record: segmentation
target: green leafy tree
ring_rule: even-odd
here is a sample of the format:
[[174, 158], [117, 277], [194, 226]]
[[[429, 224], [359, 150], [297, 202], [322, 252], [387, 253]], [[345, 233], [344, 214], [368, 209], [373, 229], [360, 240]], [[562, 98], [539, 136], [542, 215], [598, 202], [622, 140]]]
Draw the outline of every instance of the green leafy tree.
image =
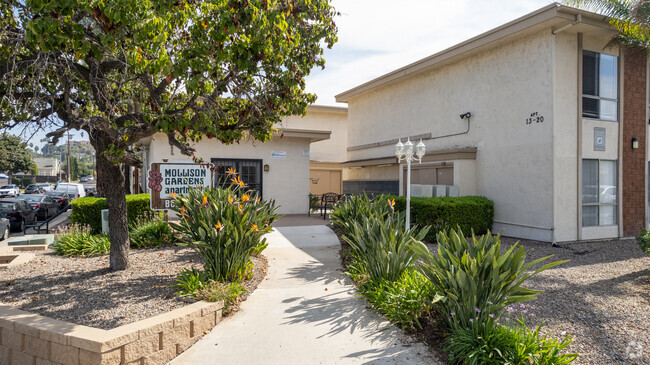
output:
[[331, 47], [336, 40], [335, 12], [327, 0], [189, 0], [167, 1], [137, 0], [77, 0], [55, 1], [31, 0], [3, 0], [0, 7], [0, 127], [31, 126], [56, 128], [48, 134], [54, 144], [70, 129], [86, 131], [97, 154], [98, 175], [111, 177], [101, 181], [101, 189], [108, 200], [111, 249], [110, 264], [114, 271], [128, 268], [128, 226], [126, 218], [125, 179], [121, 165], [140, 166], [137, 142], [158, 132], [166, 133], [171, 145], [187, 155], [194, 155], [190, 144], [205, 138], [215, 138], [227, 144], [237, 141], [247, 135], [264, 142], [272, 136], [274, 124], [287, 115], [304, 114], [307, 105], [315, 100], [315, 95], [305, 93], [305, 78], [315, 66], [324, 67], [323, 46]]
[[0, 137], [0, 172], [4, 172], [15, 173], [19, 172], [30, 173], [32, 169], [32, 157], [28, 147], [27, 143], [23, 142], [20, 137], [15, 136], [4, 133]]
[[564, 2], [568, 5], [578, 7], [604, 15], [608, 18], [611, 25], [618, 29], [619, 33], [614, 39], [614, 41], [629, 47], [646, 49], [650, 48], [650, 1], [644, 0], [571, 0]]

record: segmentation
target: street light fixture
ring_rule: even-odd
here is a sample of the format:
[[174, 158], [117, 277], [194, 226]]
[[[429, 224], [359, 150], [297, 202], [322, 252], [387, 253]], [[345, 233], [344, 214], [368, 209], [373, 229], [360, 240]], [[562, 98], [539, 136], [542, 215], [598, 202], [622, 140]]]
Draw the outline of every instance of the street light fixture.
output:
[[415, 160], [421, 163], [422, 158], [425, 154], [426, 148], [421, 139], [415, 147], [415, 157], [414, 154], [414, 149], [413, 144], [409, 138], [406, 143], [402, 144], [400, 138], [395, 146], [395, 153], [399, 163], [400, 162], [405, 159], [407, 166], [406, 211], [406, 229], [410, 230], [410, 196], [411, 166], [411, 162]]

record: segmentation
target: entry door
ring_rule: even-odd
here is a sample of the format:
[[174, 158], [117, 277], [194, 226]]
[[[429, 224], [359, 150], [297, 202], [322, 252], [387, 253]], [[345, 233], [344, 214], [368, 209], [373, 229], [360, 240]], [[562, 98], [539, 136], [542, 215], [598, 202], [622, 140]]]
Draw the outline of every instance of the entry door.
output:
[[232, 177], [227, 174], [228, 169], [234, 169], [243, 182], [246, 184], [249, 189], [258, 191], [260, 197], [262, 197], [262, 160], [246, 159], [220, 159], [214, 158], [210, 161], [216, 166], [215, 178], [215, 186], [228, 187], [231, 183], [230, 178]]
[[340, 194], [342, 193], [341, 174], [341, 170], [320, 170], [312, 169], [310, 172], [310, 186], [310, 193], [316, 195], [321, 195], [325, 193], [331, 192], [335, 193]]

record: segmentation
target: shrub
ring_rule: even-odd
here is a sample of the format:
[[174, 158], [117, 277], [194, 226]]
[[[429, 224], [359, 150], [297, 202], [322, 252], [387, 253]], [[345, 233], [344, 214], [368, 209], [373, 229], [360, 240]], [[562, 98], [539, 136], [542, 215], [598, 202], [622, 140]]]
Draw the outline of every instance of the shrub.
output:
[[172, 287], [176, 287], [178, 290], [173, 294], [181, 296], [194, 296], [198, 291], [204, 287], [206, 282], [207, 282], [207, 278], [203, 271], [193, 268], [191, 269], [182, 269], [179, 273], [176, 278], [176, 284], [172, 285]]
[[496, 365], [505, 364], [549, 364], [558, 365], [571, 363], [577, 358], [578, 354], [560, 354], [572, 341], [571, 337], [567, 336], [560, 341], [540, 334], [541, 324], [532, 331], [521, 321], [514, 327], [507, 327], [488, 322], [481, 327], [475, 326], [467, 328], [458, 327], [453, 330], [446, 342], [445, 350], [449, 352], [449, 363], [454, 364], [492, 364]]
[[352, 220], [345, 222], [343, 238], [352, 248], [354, 260], [358, 262], [368, 274], [371, 281], [385, 280], [392, 281], [398, 280], [407, 268], [413, 265], [417, 257], [414, 251], [409, 249], [409, 244], [422, 239], [428, 231], [428, 226], [417, 233], [417, 229], [406, 230], [404, 222], [404, 215], [398, 212], [391, 214], [377, 216], [371, 215], [367, 217], [363, 217], [361, 221]]
[[[264, 235], [272, 230], [271, 224], [278, 219], [277, 208], [274, 201], [264, 201], [258, 198], [256, 192], [246, 191], [239, 185], [226, 188], [206, 189], [190, 189], [189, 193], [176, 198], [172, 209], [180, 215], [179, 224], [171, 223], [172, 227], [184, 235], [184, 241], [178, 244], [190, 247], [202, 257], [207, 280], [222, 281], [234, 280], [245, 277], [250, 265], [250, 256], [262, 251], [267, 245]], [[232, 181], [242, 182], [236, 176]]]
[[55, 239], [52, 246], [56, 254], [64, 256], [75, 256], [79, 255], [94, 256], [108, 253], [110, 249], [110, 242], [108, 237], [103, 235], [96, 236], [92, 234], [89, 226], [77, 224], [61, 227], [55, 231]]
[[[423, 198], [421, 197], [411, 198], [411, 220], [412, 224], [420, 226], [430, 226], [432, 227], [425, 239], [430, 242], [435, 242], [436, 236], [439, 232], [446, 231], [450, 229], [459, 229], [465, 232], [473, 232], [478, 235], [487, 233], [491, 229], [494, 215], [494, 203], [490, 200], [484, 197], [474, 196], [468, 196], [464, 197], [443, 197]], [[394, 197], [395, 201], [395, 209], [399, 211], [406, 211], [406, 197]]]
[[237, 282], [228, 283], [224, 283], [213, 281], [211, 281], [196, 293], [195, 298], [198, 300], [204, 300], [210, 302], [215, 302], [224, 301], [224, 307], [221, 314], [225, 315], [228, 314], [233, 308], [239, 305], [241, 296], [247, 292], [243, 285]]
[[542, 271], [553, 267], [567, 261], [559, 261], [547, 264], [530, 273], [525, 273], [528, 269], [546, 260], [552, 256], [544, 257], [525, 264], [526, 253], [523, 248], [516, 243], [501, 253], [500, 235], [493, 236], [489, 233], [479, 238], [474, 236], [469, 240], [459, 231], [451, 230], [449, 235], [442, 233], [438, 234], [438, 255], [432, 254], [422, 242], [413, 242], [412, 249], [422, 257], [423, 263], [417, 267], [431, 282], [436, 291], [446, 299], [440, 302], [447, 315], [452, 328], [460, 327], [469, 328], [475, 323], [482, 324], [499, 317], [506, 305], [534, 299], [540, 292], [522, 286], [523, 282], [530, 277]]
[[392, 322], [403, 329], [415, 329], [415, 327], [422, 328], [420, 321], [421, 318], [430, 312], [432, 303], [438, 300], [439, 297], [434, 295], [430, 284], [426, 278], [418, 271], [413, 268], [408, 268], [396, 282], [390, 282], [382, 280], [374, 282], [368, 282], [359, 287], [362, 293], [370, 303], [376, 309]]
[[642, 250], [647, 254], [650, 255], [650, 230], [643, 230], [640, 235], [636, 237], [637, 242]]
[[389, 200], [387, 196], [381, 195], [372, 200], [365, 194], [349, 196], [337, 203], [330, 215], [330, 221], [334, 227], [345, 230], [347, 222], [357, 222], [361, 223], [363, 219], [372, 216], [380, 219], [393, 211], [393, 200]]
[[[106, 198], [90, 197], [83, 197], [71, 201], [72, 212], [70, 218], [72, 222], [90, 226], [93, 233], [98, 233], [102, 231], [101, 220], [101, 210], [108, 209]], [[127, 218], [130, 223], [147, 212], [151, 212], [150, 207], [150, 198], [149, 194], [135, 194], [126, 196], [127, 214]]]
[[169, 224], [163, 220], [162, 211], [158, 214], [145, 214], [142, 216], [129, 223], [129, 237], [131, 247], [140, 248], [155, 247], [174, 244], [177, 240]]

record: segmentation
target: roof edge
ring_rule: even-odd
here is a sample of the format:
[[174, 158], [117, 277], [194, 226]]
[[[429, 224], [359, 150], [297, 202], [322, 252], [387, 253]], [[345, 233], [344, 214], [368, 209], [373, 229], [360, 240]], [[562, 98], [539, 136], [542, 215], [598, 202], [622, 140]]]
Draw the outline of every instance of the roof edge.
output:
[[335, 95], [335, 101], [348, 103], [350, 98], [413, 73], [425, 70], [442, 62], [470, 51], [497, 41], [501, 39], [556, 17], [564, 18], [569, 21], [573, 21], [575, 16], [579, 14], [588, 19], [582, 22], [594, 25], [612, 28], [609, 24], [604, 22], [606, 18], [602, 15], [587, 11], [570, 7], [557, 3], [553, 3], [548, 5], [488, 31], [429, 56], [371, 80], [339, 94]]

